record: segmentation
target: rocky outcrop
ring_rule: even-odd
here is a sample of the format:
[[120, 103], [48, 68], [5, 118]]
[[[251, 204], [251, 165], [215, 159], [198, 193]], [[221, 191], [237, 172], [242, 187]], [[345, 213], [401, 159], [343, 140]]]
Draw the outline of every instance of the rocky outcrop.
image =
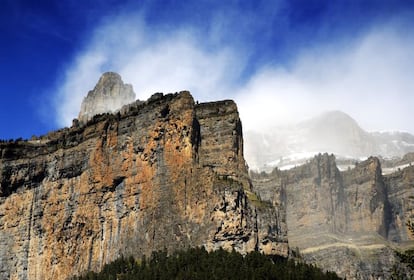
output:
[[243, 252], [255, 250], [287, 256], [288, 248], [284, 213], [269, 204], [263, 207], [262, 202], [250, 190], [250, 184], [243, 156], [242, 128], [235, 103], [231, 100], [196, 105], [189, 92], [164, 95], [156, 94], [145, 102], [136, 102], [124, 107], [115, 114], [96, 115], [90, 120], [30, 141], [0, 143], [0, 279], [60, 279], [89, 270], [99, 270], [106, 263], [122, 255], [142, 256], [156, 250], [166, 249], [170, 251], [191, 246], [204, 246], [209, 249], [222, 247]]
[[[405, 223], [413, 216], [413, 195], [414, 169], [410, 167], [389, 177], [383, 177], [380, 162], [377, 158], [372, 157], [365, 161], [357, 164], [354, 168], [341, 173], [336, 166], [335, 159], [332, 155], [325, 154], [316, 156], [306, 164], [287, 171], [274, 170], [270, 173], [252, 174], [253, 189], [260, 195], [263, 200], [285, 207], [289, 243], [293, 251], [298, 251], [306, 261], [315, 264], [323, 269], [337, 272], [339, 276], [349, 279], [388, 279], [399, 265], [399, 260], [395, 253], [395, 249], [409, 244], [412, 239]], [[411, 272], [404, 270], [407, 276]]]
[[90, 91], [84, 99], [81, 105], [81, 109], [78, 118], [79, 122], [85, 123], [93, 118], [94, 115], [105, 113], [112, 113], [120, 110], [122, 106], [132, 103], [135, 99], [135, 94], [131, 84], [124, 84], [119, 74], [112, 72], [107, 72], [102, 75], [94, 89]]
[[412, 232], [408, 230], [407, 223], [414, 221], [414, 166], [411, 165], [405, 168], [388, 175], [385, 178], [385, 184], [387, 185], [388, 197], [391, 207], [391, 211], [392, 223], [389, 229], [388, 237], [390, 241], [396, 242], [405, 246], [409, 246], [413, 244], [410, 241], [414, 240], [414, 237]]

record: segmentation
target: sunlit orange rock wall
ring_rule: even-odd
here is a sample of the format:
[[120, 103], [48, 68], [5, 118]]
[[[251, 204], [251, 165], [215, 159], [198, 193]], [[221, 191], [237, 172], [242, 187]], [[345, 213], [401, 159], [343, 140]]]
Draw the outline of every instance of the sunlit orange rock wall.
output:
[[188, 92], [166, 95], [156, 94], [147, 101], [126, 106], [116, 115], [99, 115], [84, 125], [75, 122], [73, 127], [61, 130], [31, 141], [18, 141], [0, 144], [0, 279], [61, 279], [90, 270], [99, 270], [106, 263], [122, 255], [134, 255], [138, 257], [156, 250], [166, 249], [170, 251], [191, 246], [204, 246], [209, 249], [221, 247], [246, 252], [254, 249], [287, 255], [287, 239], [276, 242], [277, 231], [268, 230], [275, 227], [273, 218], [259, 220], [275, 210], [260, 211], [250, 203], [245, 191], [250, 185], [243, 157], [243, 144], [241, 126], [236, 105], [231, 101], [202, 104], [196, 104]]

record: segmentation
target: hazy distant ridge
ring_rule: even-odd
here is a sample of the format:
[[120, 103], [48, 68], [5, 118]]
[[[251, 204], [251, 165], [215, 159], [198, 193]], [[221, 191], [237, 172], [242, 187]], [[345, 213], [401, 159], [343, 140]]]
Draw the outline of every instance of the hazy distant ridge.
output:
[[374, 155], [386, 158], [402, 157], [406, 153], [414, 151], [414, 135], [404, 132], [368, 132], [361, 128], [357, 122], [351, 117], [345, 113], [340, 111], [330, 111], [313, 118], [291, 126], [281, 126], [270, 129], [264, 133], [249, 131], [245, 132], [245, 156], [250, 168], [254, 170], [265, 170], [274, 167], [288, 168], [291, 165], [299, 164], [316, 154], [325, 152], [332, 153], [339, 157], [358, 159]]

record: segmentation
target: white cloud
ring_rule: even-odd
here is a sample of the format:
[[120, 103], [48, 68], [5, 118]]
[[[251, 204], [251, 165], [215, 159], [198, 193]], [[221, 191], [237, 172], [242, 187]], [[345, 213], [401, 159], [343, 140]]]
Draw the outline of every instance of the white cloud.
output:
[[402, 130], [414, 132], [414, 126], [411, 120], [414, 101], [414, 84], [412, 80], [414, 73], [414, 40], [399, 33], [395, 29], [389, 28], [384, 30], [374, 30], [362, 37], [346, 45], [334, 44], [328, 47], [320, 46], [320, 48], [306, 51], [299, 55], [289, 69], [278, 67], [264, 69], [251, 79], [236, 98], [239, 104], [241, 115], [245, 129], [250, 130], [258, 130], [269, 127], [303, 119], [327, 110], [341, 110], [350, 114], [357, 119], [366, 130]]
[[150, 28], [143, 23], [139, 15], [130, 15], [125, 17], [112, 18], [105, 24], [97, 28], [90, 42], [71, 67], [66, 71], [63, 84], [58, 91], [56, 105], [59, 125], [70, 125], [72, 119], [76, 117], [79, 111], [81, 101], [88, 91], [93, 88], [99, 77], [104, 71], [114, 71], [120, 73], [124, 82], [132, 84], [139, 100], [144, 100], [157, 91], [166, 93], [184, 90], [190, 90], [197, 99], [204, 101], [226, 98], [232, 81], [242, 69], [243, 60], [228, 48], [224, 47], [217, 50], [209, 50], [203, 47], [203, 39], [190, 29], [180, 30], [155, 30]]
[[240, 73], [245, 70], [247, 59], [237, 46], [209, 49], [205, 46], [218, 44], [216, 39], [221, 28], [211, 28], [211, 34], [198, 34], [196, 29], [154, 29], [146, 25], [140, 14], [131, 14], [109, 19], [96, 29], [91, 39], [74, 62], [65, 72], [63, 85], [58, 89], [56, 104], [59, 125], [70, 125], [72, 119], [77, 116], [82, 98], [93, 88], [99, 77], [104, 71], [116, 71], [122, 75], [124, 82], [133, 84], [138, 99], [145, 99], [155, 92], [172, 92], [189, 89], [197, 99], [202, 101], [234, 98], [238, 104], [245, 130], [256, 129], [264, 129], [270, 126], [306, 118], [325, 110], [343, 110], [358, 120], [364, 128], [377, 130], [392, 129], [406, 130], [414, 132], [414, 126], [411, 120], [411, 107], [414, 102], [414, 84], [412, 80], [414, 72], [414, 40], [404, 34], [399, 33], [397, 28], [383, 26], [351, 41], [342, 40], [341, 44], [334, 41], [327, 46], [302, 51], [289, 66], [275, 65], [260, 68], [244, 81], [240, 81]]
[[65, 80], [58, 90], [58, 93], [54, 100], [54, 104], [57, 115], [57, 123], [62, 126], [69, 126], [74, 118], [78, 116], [81, 102], [89, 90], [93, 89], [94, 85], [101, 74], [101, 66], [105, 59], [104, 55], [98, 52], [94, 53], [87, 53], [78, 57], [75, 63], [76, 67], [68, 69], [65, 75]]

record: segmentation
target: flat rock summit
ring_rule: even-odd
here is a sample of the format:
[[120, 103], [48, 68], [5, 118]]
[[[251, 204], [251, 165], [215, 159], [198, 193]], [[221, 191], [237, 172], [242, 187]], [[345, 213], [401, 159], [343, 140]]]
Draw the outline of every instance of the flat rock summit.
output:
[[387, 279], [397, 276], [407, 280], [414, 275], [411, 269], [402, 262], [397, 252], [413, 247], [413, 235], [406, 225], [414, 219], [414, 168], [411, 164], [412, 154], [405, 157], [404, 166], [384, 174], [380, 159], [373, 157], [356, 163], [343, 172], [338, 168], [335, 156], [325, 153], [316, 155], [305, 163], [289, 170], [273, 169], [270, 173], [249, 172], [245, 159], [242, 125], [235, 102], [230, 100], [197, 104], [188, 91], [170, 94], [156, 93], [145, 101], [136, 100], [132, 85], [124, 84], [118, 73], [104, 73], [83, 101], [78, 119], [71, 126], [30, 140], [0, 141], [0, 279], [66, 279], [89, 270], [99, 271], [104, 265], [123, 255], [139, 258], [156, 250], [172, 251], [201, 245], [208, 250], [235, 250], [243, 254], [253, 251], [299, 259], [349, 279]]

